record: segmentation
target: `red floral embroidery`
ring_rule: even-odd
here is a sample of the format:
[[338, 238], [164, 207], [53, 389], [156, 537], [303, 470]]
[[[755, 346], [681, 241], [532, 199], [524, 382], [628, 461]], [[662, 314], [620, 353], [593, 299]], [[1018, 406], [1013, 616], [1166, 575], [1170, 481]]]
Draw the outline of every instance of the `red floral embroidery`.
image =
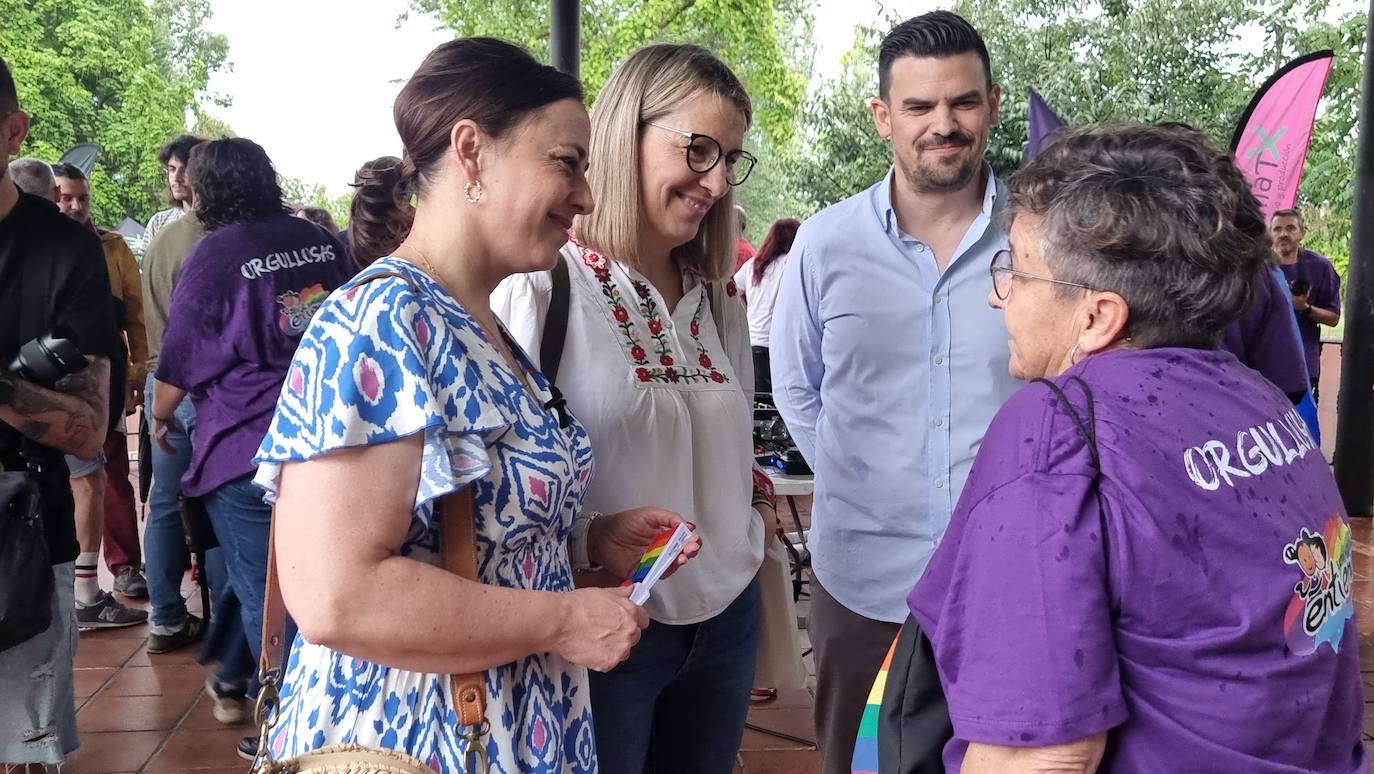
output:
[[736, 297], [738, 294], [738, 289], [734, 279], [726, 279], [725, 290], [728, 297]]
[[[654, 341], [653, 352], [657, 357], [658, 366], [652, 366], [647, 349], [639, 337], [625, 298], [612, 276], [609, 259], [579, 244], [580, 253], [584, 263], [593, 273], [599, 283], [616, 325], [621, 332], [627, 353], [635, 369], [635, 377], [639, 382], [698, 383], [726, 384], [730, 381], [715, 365], [700, 337], [702, 316], [708, 308], [708, 287], [703, 293], [688, 328], [698, 353], [697, 361], [702, 368], [685, 369], [678, 365], [674, 353], [673, 342], [651, 288], [644, 282], [631, 279], [635, 294], [639, 297], [638, 309]], [[725, 287], [728, 294], [735, 295], [732, 282]]]

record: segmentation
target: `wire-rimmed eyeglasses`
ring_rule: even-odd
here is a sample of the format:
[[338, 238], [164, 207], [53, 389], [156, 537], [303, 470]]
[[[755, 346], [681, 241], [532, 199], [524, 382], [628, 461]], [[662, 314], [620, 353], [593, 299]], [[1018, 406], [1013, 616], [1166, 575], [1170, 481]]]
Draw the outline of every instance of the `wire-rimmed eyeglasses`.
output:
[[677, 134], [688, 139], [688, 144], [685, 149], [686, 160], [689, 168], [698, 173], [706, 173], [712, 170], [724, 155], [726, 162], [726, 181], [732, 187], [740, 185], [748, 178], [758, 160], [754, 155], [744, 150], [737, 150], [725, 155], [721, 145], [716, 139], [708, 135], [685, 131], [645, 120], [646, 125]]
[[1008, 249], [1003, 249], [996, 252], [993, 256], [990, 267], [994, 293], [998, 299], [1003, 301], [1007, 300], [1010, 294], [1012, 285], [1011, 278], [1016, 277], [1042, 281], [1069, 287], [1077, 288], [1089, 291], [1095, 291], [1099, 289], [1082, 284], [1051, 278], [1012, 269], [1012, 252]]

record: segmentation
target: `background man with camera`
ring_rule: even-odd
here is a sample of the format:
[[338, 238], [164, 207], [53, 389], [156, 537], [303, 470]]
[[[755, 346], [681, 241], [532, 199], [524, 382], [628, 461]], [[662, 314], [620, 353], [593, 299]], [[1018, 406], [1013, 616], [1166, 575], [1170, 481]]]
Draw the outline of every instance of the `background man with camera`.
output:
[[1298, 209], [1283, 209], [1275, 212], [1271, 218], [1270, 229], [1282, 270], [1289, 283], [1314, 397], [1318, 394], [1321, 349], [1320, 326], [1334, 326], [1339, 323], [1341, 305], [1340, 278], [1332, 262], [1326, 256], [1300, 247], [1306, 228]]
[[[89, 459], [97, 456], [104, 442], [108, 420], [110, 358], [115, 351], [114, 316], [108, 275], [98, 237], [40, 198], [20, 193], [7, 174], [8, 161], [17, 154], [30, 126], [28, 116], [20, 110], [16, 89], [7, 64], [0, 58], [0, 228], [0, 468], [7, 472], [27, 471], [37, 485], [44, 538], [55, 582], [47, 599], [30, 602], [49, 606], [53, 617], [45, 630], [0, 652], [0, 763], [58, 764], [77, 745], [72, 678], [76, 634], [73, 593], [73, 564], [77, 554], [71, 490], [63, 453]], [[12, 589], [27, 583], [13, 576], [24, 557], [0, 550], [0, 587]], [[22, 346], [47, 335], [48, 346], [26, 347], [18, 372], [13, 366]], [[53, 354], [74, 347], [87, 357], [53, 358]], [[47, 385], [35, 382], [44, 374], [67, 374]], [[66, 342], [56, 343], [49, 337], [59, 325]], [[7, 506], [0, 516], [14, 518]]]

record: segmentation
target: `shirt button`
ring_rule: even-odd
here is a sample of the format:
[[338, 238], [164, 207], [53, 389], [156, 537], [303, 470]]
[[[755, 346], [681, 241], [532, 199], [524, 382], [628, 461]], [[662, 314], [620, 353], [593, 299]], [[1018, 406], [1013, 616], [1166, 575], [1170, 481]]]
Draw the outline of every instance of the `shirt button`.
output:
[[934, 359], [934, 364], [938, 366], [944, 364], [944, 359], [942, 355], [937, 355]]
[[915, 248], [916, 252], [923, 253], [926, 249], [925, 245], [921, 243], [916, 243]]
[[941, 302], [941, 297], [937, 295], [933, 297], [933, 303], [937, 305]]
[[933, 422], [934, 426], [939, 427], [943, 426], [943, 421], [942, 417], [936, 417]]
[[944, 485], [943, 479], [935, 479], [934, 484], [935, 488], [939, 489], [943, 489]]

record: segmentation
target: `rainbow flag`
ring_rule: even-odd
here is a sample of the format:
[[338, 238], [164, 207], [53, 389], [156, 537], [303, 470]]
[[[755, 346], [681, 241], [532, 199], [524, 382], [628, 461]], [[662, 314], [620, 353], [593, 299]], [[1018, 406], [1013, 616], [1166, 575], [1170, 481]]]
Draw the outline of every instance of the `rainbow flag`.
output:
[[655, 563], [664, 552], [674, 533], [665, 529], [654, 540], [642, 556], [629, 581], [633, 583], [643, 582], [647, 579]]
[[881, 706], [890, 669], [901, 634], [900, 629], [885, 658], [872, 686], [862, 717], [851, 765], [853, 774], [879, 774], [879, 757], [878, 734]]

